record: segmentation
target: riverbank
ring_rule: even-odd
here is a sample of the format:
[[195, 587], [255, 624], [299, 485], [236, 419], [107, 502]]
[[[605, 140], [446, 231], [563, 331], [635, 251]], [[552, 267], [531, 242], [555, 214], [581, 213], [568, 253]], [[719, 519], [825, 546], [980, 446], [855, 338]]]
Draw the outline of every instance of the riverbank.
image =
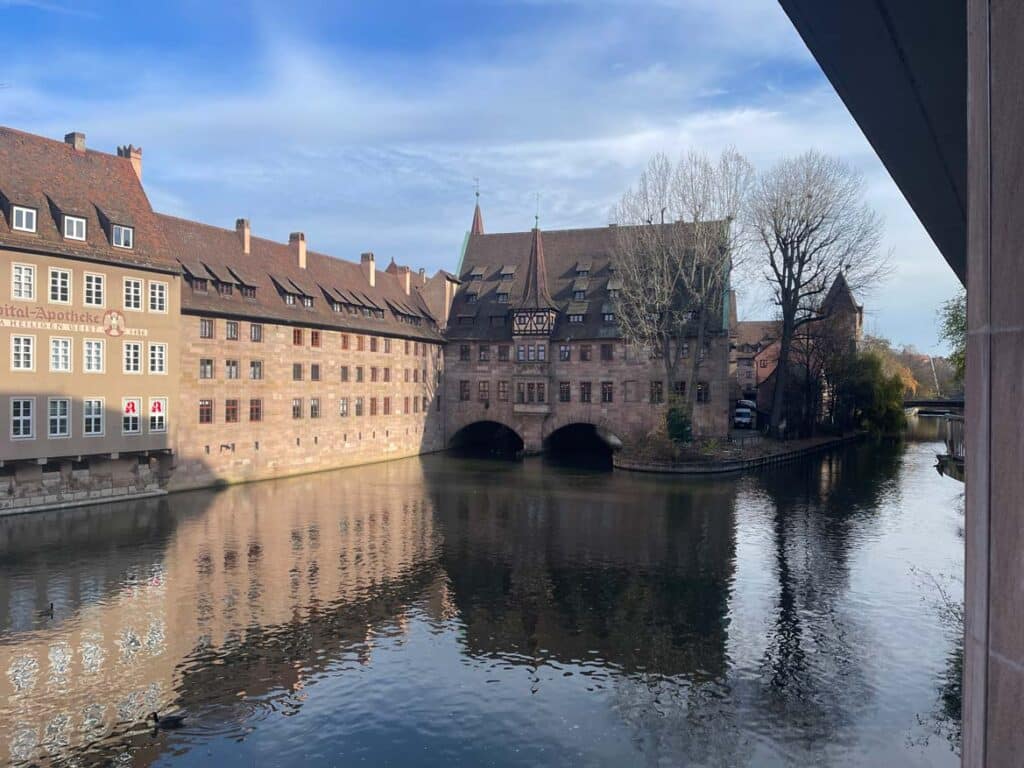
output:
[[637, 456], [621, 452], [614, 455], [613, 466], [617, 469], [640, 472], [694, 475], [704, 475], [728, 473], [780, 464], [799, 459], [864, 437], [865, 433], [859, 432], [841, 436], [817, 437], [787, 441], [764, 439], [749, 445], [725, 443], [720, 446], [712, 446], [705, 454], [688, 456], [678, 460], [664, 460], [646, 456]]

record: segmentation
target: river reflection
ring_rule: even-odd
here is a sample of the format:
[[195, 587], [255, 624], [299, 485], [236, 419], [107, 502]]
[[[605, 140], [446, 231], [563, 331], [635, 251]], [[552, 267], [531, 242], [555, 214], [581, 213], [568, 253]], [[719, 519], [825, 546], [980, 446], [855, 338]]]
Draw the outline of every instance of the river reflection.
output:
[[[296, 479], [0, 522], [0, 754], [16, 763], [66, 760], [79, 764], [255, 764], [590, 765], [957, 764], [947, 744], [922, 740], [920, 718], [936, 707], [953, 643], [909, 567], [947, 569], [957, 562], [956, 482], [935, 475], [932, 442], [863, 445], [801, 465], [740, 478], [703, 481], [435, 456]], [[188, 712], [182, 731], [153, 733], [142, 720], [153, 710]], [[52, 601], [55, 616], [39, 614]]]

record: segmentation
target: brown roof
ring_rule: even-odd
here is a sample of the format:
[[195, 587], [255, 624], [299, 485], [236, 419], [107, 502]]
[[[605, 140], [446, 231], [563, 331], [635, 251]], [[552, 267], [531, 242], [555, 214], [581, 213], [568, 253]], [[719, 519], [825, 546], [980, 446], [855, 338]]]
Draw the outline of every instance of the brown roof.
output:
[[[543, 231], [541, 248], [545, 265], [544, 277], [550, 297], [559, 314], [553, 338], [613, 338], [619, 334], [615, 323], [604, 323], [601, 310], [608, 304], [608, 283], [621, 287], [621, 280], [614, 276], [611, 261], [620, 241], [620, 234], [626, 227], [612, 227]], [[447, 331], [450, 338], [509, 338], [511, 324], [491, 327], [489, 319], [492, 315], [504, 315], [517, 306], [527, 287], [534, 236], [532, 231], [510, 233], [469, 235], [465, 251], [460, 278], [463, 282], [454, 301], [452, 316], [472, 316], [476, 318], [472, 323], [462, 322], [450, 323]], [[578, 266], [587, 268], [586, 308], [584, 323], [569, 324], [567, 320]], [[468, 305], [466, 283], [471, 282], [480, 287], [476, 304]], [[512, 303], [497, 303], [497, 289], [500, 285], [501, 291], [511, 293]], [[501, 274], [511, 265], [519, 265], [512, 280], [501, 280]], [[481, 277], [470, 278], [477, 272]], [[680, 226], [674, 224], [652, 226]]]
[[[111, 263], [162, 269], [178, 269], [177, 265], [130, 159], [88, 149], [77, 151], [72, 145], [0, 126], [0, 246], [4, 246]], [[15, 204], [31, 207], [37, 210], [37, 233], [26, 233], [12, 230], [12, 209]], [[86, 241], [69, 240], [63, 237], [63, 215], [81, 216], [86, 219]], [[116, 248], [110, 242], [110, 228], [113, 223], [134, 227], [133, 249]]]
[[736, 325], [736, 343], [738, 347], [745, 346], [755, 347], [768, 343], [780, 337], [782, 324], [778, 321], [738, 321]]
[[481, 210], [478, 202], [475, 207], [470, 233], [476, 235], [480, 235], [484, 234], [484, 229]]
[[840, 271], [830, 287], [822, 304], [822, 309], [827, 312], [836, 310], [851, 309], [855, 310], [860, 308], [853, 295], [850, 287], [845, 277], [844, 273]]
[[540, 309], [555, 306], [548, 289], [548, 276], [543, 244], [543, 238], [539, 227], [535, 227], [531, 234], [531, 245], [528, 259], [522, 296], [518, 306], [527, 308]]
[[[194, 291], [186, 283], [182, 291], [182, 311], [248, 317], [283, 323], [310, 325], [361, 332], [438, 341], [441, 337], [421, 295], [415, 288], [406, 296], [401, 275], [381, 270], [375, 271], [375, 286], [371, 288], [361, 265], [313, 251], [307, 252], [307, 268], [301, 269], [291, 245], [251, 236], [250, 254], [244, 254], [241, 238], [235, 230], [223, 229], [158, 213], [158, 217], [167, 238], [189, 273], [203, 265], [204, 271], [219, 278], [233, 274], [244, 275], [245, 284], [256, 288], [256, 298], [244, 298], [238, 289], [239, 279], [230, 297], [221, 295], [212, 287], [205, 293]], [[383, 318], [333, 311], [332, 304], [336, 301], [383, 311]], [[285, 303], [282, 292], [313, 296], [313, 308], [307, 308], [300, 302], [290, 305]], [[419, 326], [400, 321], [399, 314], [421, 318]]]

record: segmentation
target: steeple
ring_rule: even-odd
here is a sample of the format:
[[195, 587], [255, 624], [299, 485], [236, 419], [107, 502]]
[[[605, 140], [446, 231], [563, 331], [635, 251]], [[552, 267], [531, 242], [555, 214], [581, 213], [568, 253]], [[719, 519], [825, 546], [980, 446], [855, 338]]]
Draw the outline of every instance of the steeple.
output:
[[477, 187], [476, 192], [476, 203], [471, 227], [470, 234], [473, 235], [484, 235], [484, 230], [481, 211], [479, 203], [479, 190]]
[[526, 274], [526, 280], [520, 305], [524, 308], [536, 308], [541, 309], [554, 308], [555, 306], [548, 290], [546, 264], [544, 255], [542, 235], [538, 225], [532, 229], [532, 242]]

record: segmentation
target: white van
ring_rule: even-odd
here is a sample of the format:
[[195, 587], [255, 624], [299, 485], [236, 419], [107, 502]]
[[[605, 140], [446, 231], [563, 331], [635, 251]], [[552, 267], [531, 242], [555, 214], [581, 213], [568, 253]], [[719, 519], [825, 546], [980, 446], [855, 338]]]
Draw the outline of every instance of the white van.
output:
[[739, 400], [735, 408], [733, 423], [734, 427], [738, 429], [752, 429], [754, 426], [754, 416], [756, 407], [751, 401], [743, 400]]

